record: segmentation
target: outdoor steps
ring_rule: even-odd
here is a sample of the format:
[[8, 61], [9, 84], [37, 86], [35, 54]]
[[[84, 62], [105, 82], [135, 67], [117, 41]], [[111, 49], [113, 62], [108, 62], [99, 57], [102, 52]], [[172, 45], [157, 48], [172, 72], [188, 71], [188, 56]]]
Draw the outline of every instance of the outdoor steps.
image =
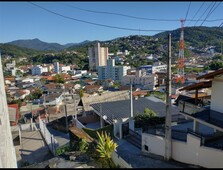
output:
[[140, 149], [141, 149], [141, 139], [138, 138], [134, 136], [130, 135], [126, 136], [125, 138], [127, 141]]

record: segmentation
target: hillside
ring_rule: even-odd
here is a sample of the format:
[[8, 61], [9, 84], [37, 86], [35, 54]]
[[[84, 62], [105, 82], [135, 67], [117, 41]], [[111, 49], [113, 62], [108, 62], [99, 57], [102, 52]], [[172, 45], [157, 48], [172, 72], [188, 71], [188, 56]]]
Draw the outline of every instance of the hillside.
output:
[[41, 55], [43, 52], [36, 50], [20, 47], [14, 45], [6, 44], [0, 44], [0, 48], [2, 56], [8, 55], [16, 58], [23, 57], [28, 57], [37, 55]]
[[46, 51], [59, 51], [65, 49], [65, 46], [61, 45], [57, 43], [49, 43], [41, 41], [40, 40], [36, 38], [37, 39], [25, 40], [18, 40], [7, 43], [7, 44], [14, 45], [21, 47], [32, 49]]
[[[207, 46], [216, 46], [216, 49], [219, 53], [221, 49], [221, 44], [223, 40], [223, 27], [186, 27], [184, 30], [184, 38], [185, 42], [189, 44], [194, 47], [199, 48], [204, 48]], [[171, 33], [172, 41], [175, 42], [179, 41], [180, 33], [181, 29], [177, 29], [169, 32], [164, 32], [157, 34], [152, 37], [156, 38], [160, 38], [167, 39], [168, 33]]]
[[[101, 46], [105, 46], [109, 48], [109, 53], [113, 53], [119, 50], [123, 51], [128, 50], [132, 52], [132, 54], [138, 55], [143, 54], [147, 54], [154, 53], [152, 54], [162, 55], [167, 52], [167, 46], [168, 42], [167, 38], [169, 33], [171, 33], [172, 41], [172, 49], [173, 53], [178, 53], [178, 43], [180, 38], [180, 34], [181, 28], [175, 30], [167, 32], [160, 33], [153, 36], [140, 35], [133, 35], [125, 37], [116, 38], [116, 39], [105, 41], [100, 41]], [[208, 46], [216, 46], [216, 52], [221, 52], [221, 45], [223, 34], [223, 28], [215, 27], [186, 27], [184, 30], [184, 36], [186, 47], [192, 46], [196, 48], [194, 49], [199, 49], [204, 48]], [[67, 50], [81, 50], [87, 52], [87, 47], [92, 46], [95, 41], [82, 45], [69, 47]]]
[[[115, 53], [119, 50], [122, 51], [127, 50], [131, 52], [131, 56], [127, 56], [127, 62], [132, 63], [136, 66], [142, 64], [151, 64], [145, 59], [145, 55], [154, 54], [161, 57], [161, 61], [164, 61], [168, 54], [168, 33], [172, 33], [172, 53], [173, 61], [178, 55], [179, 51], [179, 47], [180, 29], [178, 29], [168, 32], [164, 32], [157, 34], [153, 36], [141, 35], [131, 35], [129, 36], [116, 38], [112, 40], [104, 41], [100, 41], [102, 47], [109, 47], [109, 53]], [[27, 56], [35, 63], [49, 63], [57, 60], [58, 61], [66, 63], [76, 63], [80, 68], [88, 63], [87, 55], [88, 51], [88, 47], [93, 46], [97, 41], [85, 41], [81, 43], [71, 43], [62, 45], [55, 43], [46, 43], [37, 39], [31, 40], [19, 40], [14, 42], [19, 42], [25, 46], [25, 44], [29, 44], [29, 48], [31, 45], [27, 42], [36, 42], [37, 47], [38, 41], [41, 45], [37, 48], [46, 49], [44, 50], [51, 49], [51, 52], [47, 51], [43, 51], [24, 48], [8, 44], [0, 44], [1, 46], [0, 50], [1, 50], [3, 55], [9, 55], [17, 57], [22, 57]], [[185, 58], [201, 53], [201, 49], [210, 46], [216, 46], [215, 51], [217, 52], [221, 52], [221, 44], [223, 44], [223, 28], [213, 27], [186, 27], [184, 31], [185, 44]], [[189, 45], [194, 48], [193, 50], [189, 49]], [[54, 46], [55, 51], [52, 51], [53, 47]], [[132, 60], [132, 56], [134, 57], [134, 61]]]

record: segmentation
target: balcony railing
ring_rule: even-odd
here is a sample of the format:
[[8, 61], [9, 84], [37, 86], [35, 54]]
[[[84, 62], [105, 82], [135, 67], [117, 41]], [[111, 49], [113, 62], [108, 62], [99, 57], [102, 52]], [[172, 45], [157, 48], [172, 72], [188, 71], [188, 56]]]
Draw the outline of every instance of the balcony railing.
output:
[[180, 100], [179, 103], [178, 107], [180, 111], [181, 112], [186, 113], [191, 115], [192, 114], [196, 114], [194, 113], [200, 112], [206, 109], [201, 106], [197, 105], [196, 105], [192, 103], [190, 103], [186, 101]]

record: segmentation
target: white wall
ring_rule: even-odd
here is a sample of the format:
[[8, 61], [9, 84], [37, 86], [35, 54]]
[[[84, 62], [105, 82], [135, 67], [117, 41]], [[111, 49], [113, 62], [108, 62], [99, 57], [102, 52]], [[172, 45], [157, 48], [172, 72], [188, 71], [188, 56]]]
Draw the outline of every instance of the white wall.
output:
[[[177, 161], [190, 164], [197, 165], [207, 168], [222, 168], [223, 166], [223, 151], [221, 150], [203, 146], [200, 146], [200, 138], [190, 134], [188, 134], [187, 137], [187, 142], [178, 141], [176, 140], [172, 140], [172, 158]], [[165, 152], [165, 142], [164, 137], [160, 137], [149, 134], [143, 133], [142, 136], [142, 151], [145, 152], [149, 152], [158, 155], [164, 156]], [[149, 147], [149, 151], [145, 151], [144, 146], [146, 143]]]
[[[143, 133], [142, 136], [142, 151], [147, 152], [153, 153], [159, 155], [164, 156], [165, 152], [165, 139], [163, 137], [151, 135], [152, 134]], [[147, 145], [148, 147], [148, 151], [146, 151], [144, 145]]]
[[211, 110], [214, 110], [219, 112], [223, 112], [222, 102], [223, 90], [222, 91], [223, 83], [223, 75], [217, 78], [216, 76], [213, 80], [212, 83], [212, 88], [211, 103]]

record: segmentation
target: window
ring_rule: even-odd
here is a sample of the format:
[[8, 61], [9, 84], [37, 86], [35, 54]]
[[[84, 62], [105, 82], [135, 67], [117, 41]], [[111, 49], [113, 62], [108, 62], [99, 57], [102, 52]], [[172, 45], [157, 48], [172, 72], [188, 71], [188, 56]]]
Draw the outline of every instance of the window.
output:
[[144, 148], [147, 152], [148, 150], [148, 146], [146, 145], [144, 145]]

